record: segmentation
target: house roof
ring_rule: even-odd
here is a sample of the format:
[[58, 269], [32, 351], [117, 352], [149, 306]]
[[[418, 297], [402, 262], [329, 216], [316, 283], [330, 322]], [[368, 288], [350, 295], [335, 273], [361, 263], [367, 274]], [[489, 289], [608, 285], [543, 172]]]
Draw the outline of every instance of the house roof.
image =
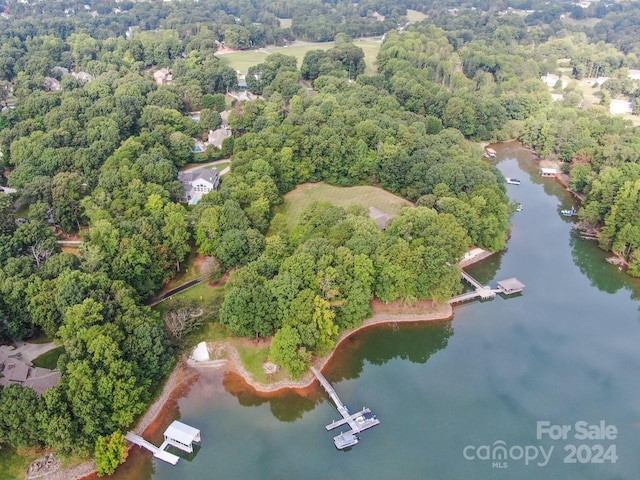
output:
[[224, 140], [232, 135], [231, 131], [228, 127], [224, 126], [214, 131], [209, 133], [208, 142], [218, 148], [221, 148], [222, 144]]
[[2, 373], [9, 381], [21, 382], [25, 381], [28, 375], [29, 371], [29, 366], [23, 362], [14, 358], [10, 358], [5, 361], [4, 369]]
[[497, 282], [499, 287], [504, 290], [510, 291], [513, 290], [521, 290], [526, 286], [516, 278], [512, 276], [512, 278], [507, 279]]
[[199, 179], [203, 179], [207, 181], [213, 182], [219, 175], [218, 171], [215, 167], [211, 169], [201, 168], [186, 172], [180, 172], [179, 177], [180, 181], [185, 182], [193, 182]]
[[175, 440], [185, 445], [189, 445], [200, 436], [200, 431], [197, 429], [185, 424], [178, 421], [173, 421], [165, 431], [164, 436]]
[[384, 230], [392, 217], [391, 215], [381, 210], [374, 207], [370, 207], [369, 212], [370, 210], [370, 216], [377, 224], [379, 229]]

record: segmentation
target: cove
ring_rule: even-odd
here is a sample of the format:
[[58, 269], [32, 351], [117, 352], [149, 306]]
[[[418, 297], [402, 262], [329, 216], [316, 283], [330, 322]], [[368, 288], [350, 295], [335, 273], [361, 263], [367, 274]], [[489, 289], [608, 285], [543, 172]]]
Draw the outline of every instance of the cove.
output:
[[[175, 417], [202, 430], [202, 449], [173, 467], [136, 451], [113, 478], [128, 479], [280, 479], [284, 478], [427, 479], [465, 478], [482, 479], [636, 479], [640, 470], [640, 405], [640, 352], [640, 284], [604, 261], [606, 254], [572, 231], [572, 220], [559, 213], [574, 206], [572, 197], [555, 180], [541, 178], [532, 154], [516, 143], [496, 145], [496, 164], [505, 176], [522, 179], [521, 186], [507, 186], [510, 197], [525, 207], [514, 215], [508, 249], [468, 269], [473, 276], [485, 284], [515, 276], [527, 285], [523, 296], [456, 307], [453, 321], [378, 326], [358, 332], [344, 342], [323, 372], [352, 411], [365, 405], [375, 412], [382, 424], [361, 435], [360, 443], [350, 451], [338, 452], [324, 426], [336, 418], [336, 411], [319, 386], [269, 395], [257, 395], [235, 373], [205, 370], [179, 394], [176, 407], [160, 422], [167, 426]], [[538, 421], [556, 425], [600, 425], [601, 420], [617, 429], [615, 440], [576, 439], [570, 431], [565, 440], [537, 434]], [[547, 463], [539, 466], [537, 458], [525, 464], [526, 447], [551, 453]], [[615, 448], [616, 460], [597, 458], [596, 445]], [[163, 430], [161, 425], [147, 437], [155, 442]], [[500, 454], [504, 445], [506, 456], [496, 459], [493, 453]]]

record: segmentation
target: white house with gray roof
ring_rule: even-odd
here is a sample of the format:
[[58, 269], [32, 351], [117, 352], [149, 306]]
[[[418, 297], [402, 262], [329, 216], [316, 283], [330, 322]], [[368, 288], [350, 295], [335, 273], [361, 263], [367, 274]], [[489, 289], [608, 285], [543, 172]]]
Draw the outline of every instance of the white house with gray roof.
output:
[[190, 204], [197, 204], [203, 195], [218, 189], [220, 182], [220, 175], [216, 168], [209, 169], [203, 168], [179, 173], [179, 179], [183, 186], [186, 201]]

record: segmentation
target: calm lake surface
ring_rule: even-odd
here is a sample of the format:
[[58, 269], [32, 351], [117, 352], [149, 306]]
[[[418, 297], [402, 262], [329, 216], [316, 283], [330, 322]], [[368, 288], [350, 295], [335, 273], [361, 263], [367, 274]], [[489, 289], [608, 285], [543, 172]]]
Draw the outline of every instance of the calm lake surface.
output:
[[[292, 392], [269, 398], [257, 396], [232, 374], [218, 371], [204, 372], [178, 402], [180, 419], [202, 430], [203, 445], [193, 458], [171, 466], [144, 454], [133, 455], [116, 477], [142, 479], [418, 479], [640, 479], [640, 344], [639, 283], [605, 262], [605, 254], [572, 232], [572, 220], [558, 213], [574, 205], [572, 199], [554, 179], [541, 179], [529, 153], [514, 143], [496, 146], [498, 167], [507, 176], [522, 179], [521, 186], [507, 186], [510, 198], [524, 204], [524, 211], [514, 214], [512, 234], [506, 251], [468, 270], [481, 281], [495, 286], [497, 281], [515, 276], [527, 285], [523, 296], [458, 307], [453, 321], [374, 328], [352, 336], [324, 372], [351, 411], [366, 405], [376, 413], [382, 424], [362, 434], [358, 445], [348, 452], [338, 452], [324, 426], [340, 416], [323, 392], [315, 388], [301, 395]], [[575, 439], [577, 421], [591, 425], [610, 424], [609, 439]], [[566, 439], [536, 438], [538, 421], [571, 426]], [[495, 452], [481, 446], [507, 446], [505, 460], [479, 459]], [[524, 450], [532, 457], [535, 450], [538, 457], [525, 464]], [[554, 447], [545, 466], [541, 449], [548, 455]], [[615, 439], [610, 438], [613, 426], [618, 431]], [[577, 455], [570, 456], [573, 444]]]

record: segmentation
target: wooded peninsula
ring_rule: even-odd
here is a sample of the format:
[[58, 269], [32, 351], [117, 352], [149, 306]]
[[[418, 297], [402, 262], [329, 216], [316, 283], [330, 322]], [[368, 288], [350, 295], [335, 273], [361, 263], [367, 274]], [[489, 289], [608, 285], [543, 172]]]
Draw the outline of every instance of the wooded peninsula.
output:
[[[142, 416], [182, 352], [208, 335], [272, 339], [268, 358], [294, 379], [305, 373], [313, 359], [331, 352], [342, 332], [355, 328], [372, 315], [371, 301], [412, 303], [426, 299], [442, 303], [461, 290], [458, 262], [471, 246], [495, 252], [505, 249], [515, 205], [509, 203], [503, 175], [482, 157], [484, 144], [516, 139], [559, 166], [574, 194], [581, 199], [579, 227], [595, 234], [600, 247], [621, 257], [631, 276], [640, 276], [640, 3], [507, 0], [496, 2], [401, 0], [369, 0], [353, 3], [322, 0], [46, 1], [0, 0], [0, 257], [0, 345], [32, 340], [53, 341], [60, 349], [55, 366], [61, 373], [60, 383], [41, 394], [14, 381], [0, 385], [0, 462], [15, 462], [16, 453], [45, 448], [72, 459], [96, 457], [99, 474], [111, 474], [127, 455], [123, 432]], [[407, 204], [381, 226], [366, 203], [337, 206], [333, 189], [294, 216], [285, 195], [308, 183], [337, 187], [370, 186]], [[152, 308], [146, 304], [161, 292], [191, 278], [196, 271], [215, 287], [197, 301], [179, 296]], [[187, 173], [194, 171], [209, 184], [188, 183]], [[363, 49], [360, 37], [371, 37]]]

